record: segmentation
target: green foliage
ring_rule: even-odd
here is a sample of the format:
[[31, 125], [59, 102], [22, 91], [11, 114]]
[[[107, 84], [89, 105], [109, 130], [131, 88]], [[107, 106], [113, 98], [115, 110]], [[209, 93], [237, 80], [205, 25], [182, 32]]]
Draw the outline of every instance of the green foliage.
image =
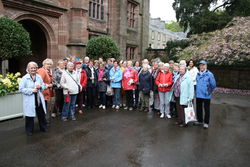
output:
[[93, 38], [88, 42], [86, 50], [88, 56], [93, 59], [97, 59], [100, 57], [105, 58], [103, 59], [112, 58], [117, 58], [120, 56], [120, 52], [118, 47], [114, 40], [111, 39], [111, 38], [103, 36], [99, 36], [101, 37], [97, 37]]
[[[217, 4], [218, 0], [175, 0], [173, 4], [173, 7], [176, 12], [176, 16], [177, 20], [184, 29], [185, 30], [189, 29], [190, 31], [189, 35], [190, 34], [198, 34], [204, 32], [210, 32], [215, 30], [224, 28], [227, 24], [227, 23], [231, 21], [233, 17], [238, 16], [249, 16], [250, 14], [250, 1], [248, 0], [224, 0], [222, 5], [216, 7], [215, 9], [211, 10], [211, 6]], [[220, 10], [222, 8], [225, 10]]]
[[183, 49], [189, 46], [189, 41], [187, 40], [177, 40], [173, 41], [168, 41], [166, 47], [166, 51], [169, 58], [169, 60], [172, 60], [177, 61], [178, 59], [179, 58], [175, 56], [178, 51]]
[[29, 34], [22, 26], [22, 25], [10, 19], [2, 17], [1, 19], [0, 17], [0, 58], [4, 60], [5, 59], [7, 59], [15, 57], [20, 57], [27, 56], [31, 55], [31, 41], [29, 35]]
[[172, 21], [171, 23], [167, 23], [165, 26], [165, 28], [171, 31], [176, 32], [184, 32], [184, 28], [180, 27], [179, 23], [177, 22]]

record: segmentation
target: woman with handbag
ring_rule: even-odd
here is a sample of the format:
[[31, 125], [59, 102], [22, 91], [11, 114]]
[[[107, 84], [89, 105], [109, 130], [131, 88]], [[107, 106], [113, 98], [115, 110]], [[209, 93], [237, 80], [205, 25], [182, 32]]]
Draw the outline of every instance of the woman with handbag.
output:
[[138, 86], [140, 100], [141, 104], [141, 108], [140, 111], [143, 111], [148, 112], [149, 110], [149, 103], [150, 93], [152, 90], [152, 76], [150, 72], [148, 71], [149, 65], [145, 64], [142, 66], [142, 70], [139, 76], [139, 88]]
[[75, 108], [77, 95], [82, 89], [81, 85], [80, 84], [80, 80], [78, 76], [77, 75], [76, 71], [74, 71], [74, 64], [71, 62], [70, 61], [67, 65], [67, 70], [64, 71], [62, 75], [62, 77], [60, 83], [63, 88], [64, 98], [64, 104], [62, 114], [62, 120], [66, 122], [69, 116], [71, 119], [72, 120], [76, 120], [75, 115]]
[[99, 65], [98, 74], [97, 72], [98, 78], [98, 90], [100, 99], [100, 103], [101, 103], [99, 107], [99, 108], [106, 109], [106, 94], [107, 90], [108, 74], [108, 70], [105, 69], [105, 65], [103, 63]]
[[185, 65], [181, 65], [179, 69], [179, 73], [175, 78], [174, 83], [172, 87], [173, 91], [173, 95], [176, 102], [177, 111], [178, 117], [178, 121], [175, 123], [181, 127], [186, 127], [187, 125], [185, 122], [185, 116], [184, 109], [189, 105], [187, 104], [191, 103], [194, 97], [194, 89], [192, 77], [190, 75], [187, 71]]

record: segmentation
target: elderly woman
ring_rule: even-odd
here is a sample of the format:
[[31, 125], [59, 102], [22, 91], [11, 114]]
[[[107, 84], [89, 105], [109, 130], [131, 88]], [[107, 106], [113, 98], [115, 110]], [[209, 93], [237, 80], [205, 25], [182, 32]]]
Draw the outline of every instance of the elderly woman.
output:
[[126, 96], [126, 102], [127, 107], [123, 108], [126, 109], [133, 110], [134, 99], [133, 96], [133, 90], [135, 90], [137, 86], [138, 78], [138, 72], [134, 69], [132, 65], [133, 65], [132, 61], [128, 61], [127, 63], [127, 67], [123, 72], [122, 86], [125, 92]]
[[63, 71], [64, 73], [66, 66], [66, 65], [64, 61], [65, 60], [59, 60], [57, 63], [57, 67], [54, 72], [53, 74], [53, 78], [55, 93], [55, 102], [54, 109], [52, 115], [52, 117], [56, 117], [56, 114], [58, 110], [61, 114], [62, 110], [64, 101], [63, 96], [63, 89], [60, 83]]
[[106, 100], [107, 84], [109, 75], [108, 72], [110, 72], [106, 69], [105, 68], [105, 64], [101, 63], [99, 68], [97, 72], [98, 78], [98, 90], [100, 99], [100, 103], [101, 103], [99, 107], [99, 108], [106, 109]]
[[60, 83], [63, 88], [64, 98], [65, 99], [64, 102], [62, 114], [62, 121], [67, 121], [68, 117], [70, 117], [72, 121], [73, 120], [76, 120], [75, 115], [75, 108], [77, 95], [82, 89], [82, 88], [80, 84], [80, 80], [77, 74], [74, 70], [74, 64], [71, 62], [70, 61], [67, 65], [67, 70], [64, 71], [62, 75], [62, 77]]
[[37, 116], [38, 118], [40, 130], [44, 132], [47, 132], [47, 122], [45, 117], [46, 111], [45, 103], [44, 98], [42, 91], [46, 88], [40, 75], [37, 74], [38, 65], [34, 62], [29, 62], [26, 69], [27, 73], [22, 79], [19, 86], [19, 90], [23, 95], [23, 109], [25, 117], [25, 127], [27, 135], [31, 136], [33, 132], [34, 124], [34, 117]]
[[52, 71], [51, 73], [51, 68], [53, 64], [53, 63], [52, 59], [48, 59], [48, 58], [43, 61], [43, 67], [38, 69], [37, 73], [40, 75], [44, 83], [48, 88], [49, 89], [47, 89], [42, 92], [44, 96], [46, 105], [47, 107], [47, 102], [49, 101], [52, 96], [54, 96], [52, 88], [53, 86], [52, 82], [53, 80]]
[[139, 76], [139, 86], [138, 88], [140, 96], [141, 108], [140, 110], [143, 111], [148, 112], [149, 110], [149, 103], [150, 93], [152, 90], [152, 76], [150, 72], [148, 71], [149, 65], [145, 64], [142, 66], [142, 70]]
[[170, 111], [170, 105], [169, 100], [172, 83], [173, 83], [172, 78], [172, 74], [173, 73], [169, 72], [169, 64], [167, 63], [166, 62], [163, 66], [161, 71], [159, 72], [155, 81], [155, 83], [158, 87], [158, 89], [160, 100], [160, 110], [161, 114], [160, 118], [162, 118], [166, 117], [170, 119], [171, 118]]
[[181, 127], [185, 127], [186, 126], [185, 121], [185, 117], [184, 110], [192, 100], [194, 96], [194, 89], [192, 77], [190, 76], [188, 72], [186, 72], [186, 67], [185, 65], [181, 65], [179, 69], [179, 73], [175, 78], [174, 83], [172, 87], [174, 91], [174, 96], [176, 103], [177, 110], [178, 116], [178, 121], [175, 123]]

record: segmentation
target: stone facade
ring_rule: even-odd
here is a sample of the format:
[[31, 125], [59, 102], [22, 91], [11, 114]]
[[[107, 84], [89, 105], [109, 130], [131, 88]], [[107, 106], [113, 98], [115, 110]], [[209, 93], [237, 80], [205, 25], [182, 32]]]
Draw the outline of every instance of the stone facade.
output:
[[166, 47], [166, 43], [171, 40], [178, 40], [185, 39], [187, 34], [182, 32], [174, 32], [165, 29], [165, 21], [163, 21], [159, 18], [152, 18], [150, 19], [149, 32], [149, 44], [151, 44], [151, 48], [154, 49], [163, 49]]
[[[17, 21], [29, 27], [29, 23], [26, 20], [33, 22], [39, 26], [43, 32], [46, 39], [45, 44], [46, 42], [46, 56], [55, 60], [62, 58], [71, 56], [84, 57], [86, 53], [86, 45], [89, 39], [95, 36], [100, 36], [102, 35], [109, 36], [117, 42], [121, 52], [121, 58], [126, 58], [127, 46], [134, 46], [136, 50], [132, 59], [141, 59], [145, 54], [147, 46], [148, 48], [149, 16], [149, 0], [97, 0], [92, 2], [103, 2], [103, 19], [97, 19], [90, 16], [90, 6], [91, 0], [0, 0], [0, 9], [2, 4], [4, 10], [0, 10], [0, 16], [4, 16]], [[130, 3], [135, 4], [134, 19], [135, 17], [135, 26], [131, 28], [128, 27], [128, 4]], [[93, 10], [96, 11], [97, 7]]]

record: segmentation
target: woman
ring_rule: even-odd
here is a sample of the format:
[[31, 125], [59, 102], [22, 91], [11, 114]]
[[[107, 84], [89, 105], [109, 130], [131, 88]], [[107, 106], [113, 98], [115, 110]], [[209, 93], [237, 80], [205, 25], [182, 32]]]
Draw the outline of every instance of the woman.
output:
[[53, 112], [51, 116], [53, 117], [57, 117], [56, 116], [57, 111], [59, 111], [60, 114], [62, 111], [64, 101], [63, 96], [63, 89], [61, 85], [60, 84], [61, 79], [62, 75], [62, 74], [65, 70], [66, 67], [65, 64], [64, 60], [59, 60], [57, 64], [57, 68], [55, 70], [53, 74], [53, 78], [55, 93], [55, 103]]
[[62, 75], [62, 77], [60, 83], [63, 88], [64, 98], [64, 102], [62, 116], [62, 121], [67, 121], [68, 119], [69, 116], [73, 121], [76, 120], [75, 115], [75, 108], [77, 95], [82, 89], [81, 85], [80, 84], [80, 80], [77, 74], [74, 70], [74, 64], [71, 62], [70, 61], [67, 65], [67, 70], [64, 71]]
[[105, 66], [104, 64], [100, 64], [98, 71], [98, 90], [101, 104], [100, 104], [99, 108], [106, 109], [106, 94], [107, 90], [108, 74], [108, 70], [105, 70]]
[[25, 127], [27, 135], [30, 136], [32, 135], [34, 127], [34, 117], [37, 115], [39, 123], [40, 130], [44, 132], [48, 132], [47, 122], [45, 116], [46, 112], [46, 108], [44, 98], [42, 91], [46, 88], [40, 75], [37, 74], [38, 65], [34, 62], [29, 62], [26, 69], [27, 73], [25, 76], [23, 76], [21, 81], [19, 85], [19, 91], [22, 93], [23, 97], [23, 108], [25, 119]]
[[110, 86], [113, 88], [114, 92], [113, 100], [113, 104], [112, 108], [114, 108], [118, 110], [120, 107], [120, 94], [121, 84], [122, 76], [122, 72], [119, 66], [118, 67], [118, 62], [116, 61], [114, 61], [114, 67], [110, 70], [109, 74], [110, 80]]
[[123, 73], [122, 86], [124, 90], [125, 90], [127, 107], [123, 108], [126, 109], [133, 110], [134, 99], [133, 96], [133, 89], [134, 91], [137, 87], [138, 78], [138, 74], [136, 70], [132, 67], [132, 61], [128, 61], [127, 63], [127, 67], [124, 71]]
[[150, 91], [152, 91], [152, 76], [150, 72], [149, 73], [148, 68], [149, 66], [145, 64], [144, 64], [142, 68], [142, 72], [140, 73], [139, 80], [139, 87], [138, 87], [140, 99], [141, 105], [141, 109], [139, 110], [147, 112], [149, 111], [149, 105]]
[[[136, 109], [139, 105], [139, 93], [138, 84], [137, 87], [134, 91], [135, 102], [134, 106]], [[139, 73], [140, 74], [142, 69], [140, 65], [140, 62], [138, 61], [137, 60], [134, 64], [134, 68], [137, 72], [139, 77]]]
[[186, 126], [185, 122], [185, 118], [184, 109], [185, 108], [188, 106], [188, 103], [192, 102], [194, 95], [194, 90], [192, 78], [186, 70], [186, 66], [185, 65], [181, 65], [179, 69], [179, 73], [175, 78], [175, 79], [174, 83], [172, 87], [174, 92], [173, 91], [174, 98], [176, 102], [177, 111], [178, 115], [178, 121], [175, 123], [181, 127], [185, 127]]
[[155, 83], [156, 78], [163, 65], [163, 63], [161, 62], [157, 63], [159, 62], [154, 62], [153, 67], [152, 73], [153, 81], [153, 97], [154, 103], [153, 101], [154, 110], [158, 111], [159, 113], [160, 107], [160, 103], [158, 89], [157, 85]]
[[173, 73], [169, 72], [169, 64], [167, 63], [166, 62], [163, 66], [161, 71], [159, 72], [155, 81], [156, 86], [157, 84], [159, 94], [160, 102], [160, 110], [161, 114], [160, 118], [164, 118], [165, 116], [170, 119], [171, 118], [170, 114], [170, 110], [169, 101], [171, 87], [173, 82], [172, 79], [172, 74]]
[[96, 92], [98, 84], [98, 80], [97, 71], [94, 69], [93, 64], [93, 60], [89, 60], [88, 66], [87, 66], [85, 70], [87, 75], [87, 84], [86, 88], [87, 92], [87, 104], [89, 108], [93, 108], [95, 105], [95, 104], [97, 97], [96, 98], [97, 94]]
[[37, 73], [40, 75], [43, 80], [44, 84], [49, 88], [45, 90], [44, 89], [43, 94], [45, 99], [45, 103], [47, 107], [48, 102], [51, 98], [52, 97], [54, 96], [52, 88], [53, 86], [52, 81], [53, 83], [53, 78], [51, 70], [51, 68], [53, 64], [53, 63], [52, 59], [48, 59], [48, 58], [44, 60], [42, 64], [43, 64], [43, 67], [39, 69], [38, 69]]
[[79, 79], [80, 79], [80, 84], [82, 88], [82, 91], [79, 92], [77, 96], [78, 114], [83, 114], [83, 112], [82, 108], [85, 101], [85, 92], [87, 81], [87, 75], [85, 70], [83, 69], [82, 68], [82, 61], [80, 60], [76, 62], [75, 63], [75, 70]]
[[[178, 116], [176, 105], [176, 102], [175, 101], [171, 101], [170, 103], [170, 107], [171, 117], [175, 118], [179, 117]], [[175, 81], [175, 78], [178, 76], [179, 72], [179, 64], [178, 63], [174, 63], [173, 66], [173, 73], [172, 71], [173, 75], [173, 81]]]
[[197, 68], [197, 66], [196, 68], [193, 60], [190, 60], [188, 63], [188, 67], [189, 73], [192, 78], [194, 87], [196, 87], [196, 78], [199, 71]]
[[[121, 101], [121, 105], [119, 106], [123, 107], [121, 106], [126, 107], [126, 101], [125, 92], [122, 88], [121, 91], [121, 96], [120, 97]], [[119, 64], [120, 64], [120, 67], [122, 74], [124, 71], [127, 67], [127, 61], [125, 61], [121, 60]]]

